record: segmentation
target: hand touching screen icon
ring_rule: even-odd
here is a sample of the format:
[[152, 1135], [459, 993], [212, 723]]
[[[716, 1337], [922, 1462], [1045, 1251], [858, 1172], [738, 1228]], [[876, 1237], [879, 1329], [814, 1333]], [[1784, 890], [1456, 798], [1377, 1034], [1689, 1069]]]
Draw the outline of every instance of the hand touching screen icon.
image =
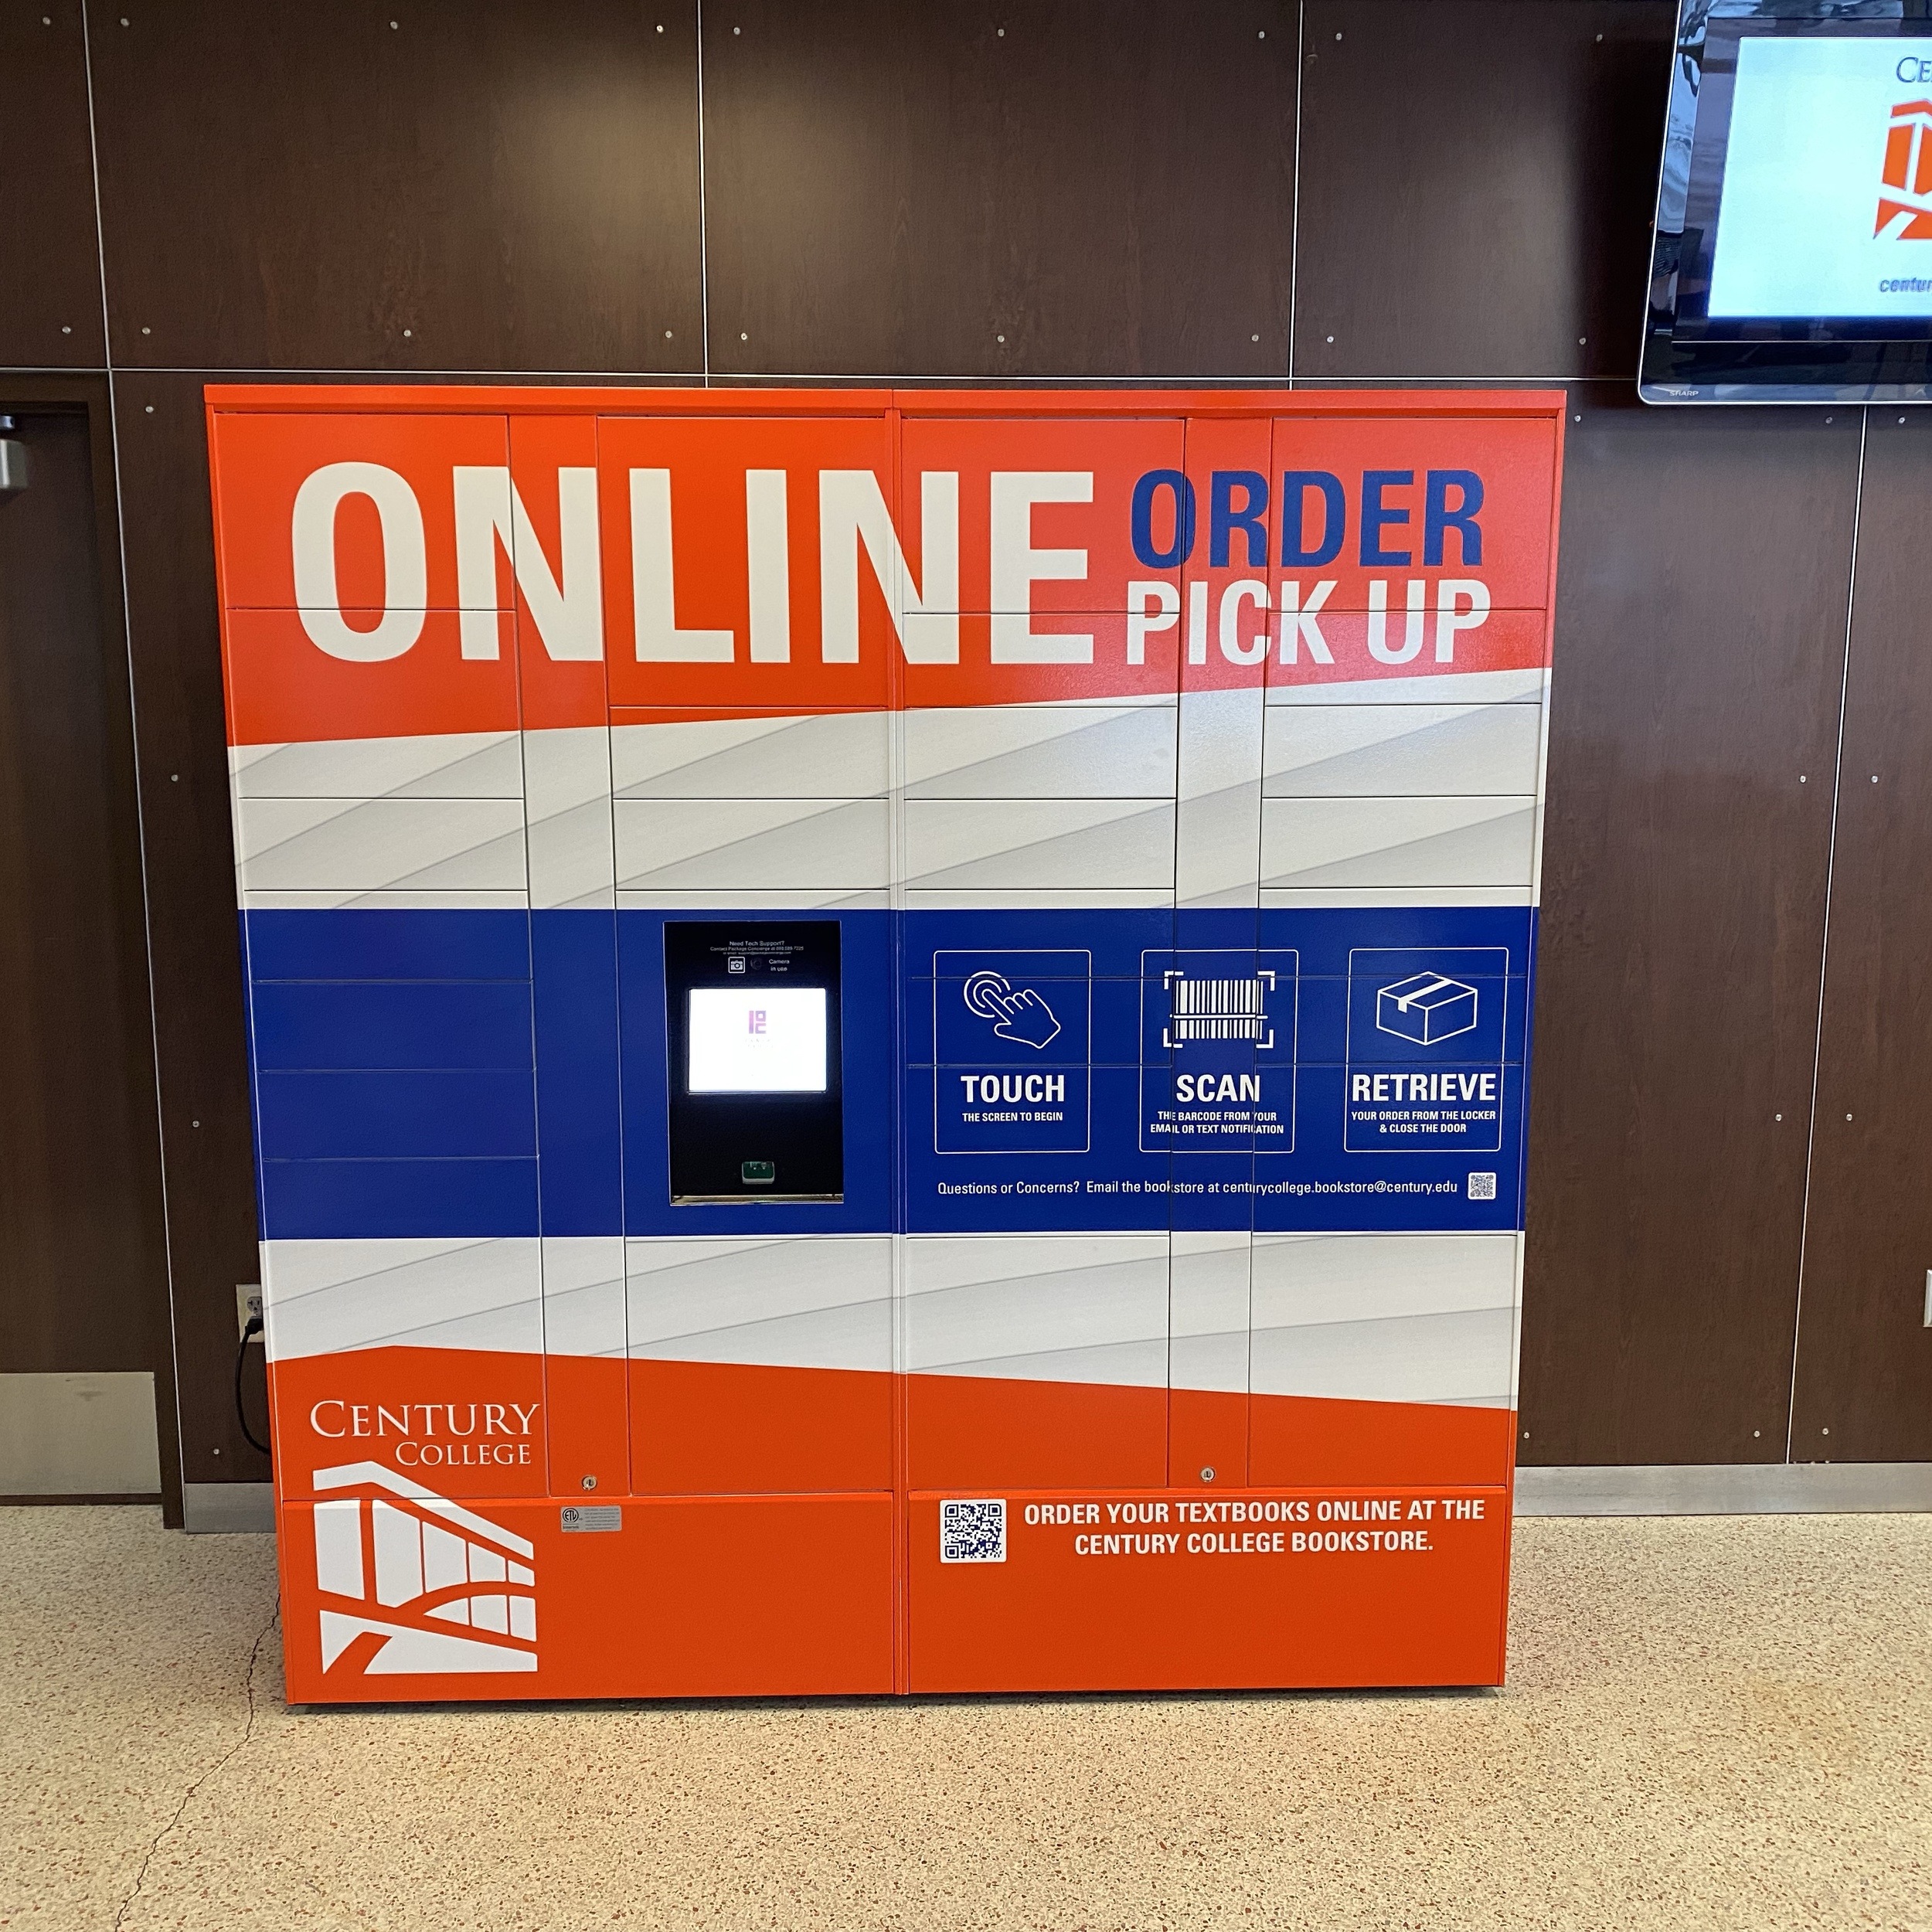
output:
[[1043, 1050], [1061, 1032], [1060, 1024], [1049, 1005], [1038, 992], [1029, 988], [1015, 990], [1003, 975], [989, 970], [975, 973], [966, 981], [962, 994], [968, 1009], [978, 1016], [993, 1022], [993, 1032], [998, 1039]]

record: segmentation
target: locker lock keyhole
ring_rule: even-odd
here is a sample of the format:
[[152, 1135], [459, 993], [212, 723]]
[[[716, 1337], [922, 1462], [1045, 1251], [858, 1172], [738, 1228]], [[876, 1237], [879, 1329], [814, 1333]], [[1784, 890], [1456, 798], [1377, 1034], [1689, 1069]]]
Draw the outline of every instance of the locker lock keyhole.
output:
[[593, 1475], [587, 1475], [581, 1478], [581, 1488], [587, 1492], [594, 1491], [597, 1486], [597, 1478]]
[[1216, 1479], [1216, 1470], [1211, 1466], [1204, 1466], [1200, 1471], [1201, 1480], [1204, 1482], [1212, 1483]]

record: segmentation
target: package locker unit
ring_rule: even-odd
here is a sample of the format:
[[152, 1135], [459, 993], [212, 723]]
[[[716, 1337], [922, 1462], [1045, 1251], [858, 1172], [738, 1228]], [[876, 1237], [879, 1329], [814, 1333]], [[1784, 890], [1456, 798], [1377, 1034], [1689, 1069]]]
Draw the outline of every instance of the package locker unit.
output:
[[208, 391], [291, 1696], [298, 1700], [1498, 1682], [1503, 1671], [1527, 1069], [1562, 416], [1556, 393], [226, 388]]

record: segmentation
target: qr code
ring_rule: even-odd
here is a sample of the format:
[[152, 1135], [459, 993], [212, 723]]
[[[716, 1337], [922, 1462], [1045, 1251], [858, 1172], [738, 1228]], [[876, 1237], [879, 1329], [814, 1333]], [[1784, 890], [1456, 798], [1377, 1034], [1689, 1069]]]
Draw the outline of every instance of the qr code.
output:
[[940, 1560], [942, 1563], [1002, 1563], [1006, 1560], [1005, 1502], [1000, 1499], [985, 1500], [944, 1500], [940, 1504]]
[[1497, 1193], [1497, 1175], [1494, 1172], [1471, 1172], [1468, 1175], [1468, 1198], [1473, 1201], [1494, 1201]]

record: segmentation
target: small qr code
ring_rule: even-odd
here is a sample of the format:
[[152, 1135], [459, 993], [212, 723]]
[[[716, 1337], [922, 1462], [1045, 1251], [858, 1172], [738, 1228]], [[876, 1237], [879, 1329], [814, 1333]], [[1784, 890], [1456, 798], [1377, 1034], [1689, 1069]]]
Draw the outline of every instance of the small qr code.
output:
[[1468, 1198], [1473, 1201], [1492, 1201], [1496, 1199], [1498, 1175], [1494, 1172], [1471, 1172], [1468, 1175]]
[[1006, 1560], [1006, 1503], [1002, 1499], [943, 1500], [940, 1507], [940, 1560], [942, 1563], [1002, 1563]]

